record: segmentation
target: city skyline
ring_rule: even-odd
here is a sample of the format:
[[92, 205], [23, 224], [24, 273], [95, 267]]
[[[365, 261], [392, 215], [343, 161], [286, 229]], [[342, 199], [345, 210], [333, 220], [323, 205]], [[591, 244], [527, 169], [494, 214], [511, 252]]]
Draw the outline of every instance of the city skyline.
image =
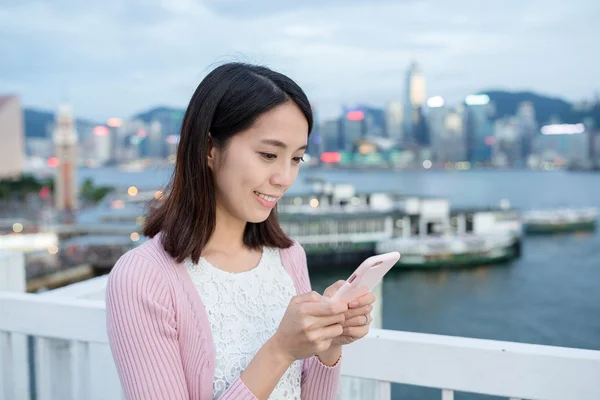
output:
[[274, 6], [265, 2], [211, 1], [200, 3], [183, 1], [129, 5], [112, 2], [100, 6], [63, 0], [50, 4], [28, 1], [0, 9], [0, 49], [7, 57], [0, 67], [0, 92], [19, 94], [24, 106], [54, 110], [63, 99], [73, 105], [75, 115], [98, 120], [113, 116], [128, 117], [140, 111], [159, 105], [184, 108], [197, 85], [206, 73], [219, 63], [234, 60], [262, 63], [288, 74], [302, 85], [323, 119], [339, 115], [341, 106], [362, 103], [383, 107], [389, 101], [403, 101], [406, 70], [414, 59], [421, 65], [427, 84], [427, 96], [442, 95], [451, 103], [458, 102], [471, 92], [489, 89], [521, 90], [562, 97], [572, 102], [591, 97], [598, 88], [592, 86], [597, 79], [595, 55], [589, 52], [600, 29], [594, 22], [600, 17], [600, 8], [592, 1], [577, 0], [573, 3], [530, 1], [526, 7], [514, 1], [466, 7], [468, 2], [408, 1], [397, 4], [387, 1], [369, 3], [332, 1], [324, 5], [313, 1], [296, 4], [285, 0]]

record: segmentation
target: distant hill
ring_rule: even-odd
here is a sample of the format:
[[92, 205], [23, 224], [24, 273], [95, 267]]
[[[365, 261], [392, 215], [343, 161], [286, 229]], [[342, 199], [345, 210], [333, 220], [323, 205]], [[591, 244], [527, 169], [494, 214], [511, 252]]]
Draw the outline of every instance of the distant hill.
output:
[[143, 112], [141, 112], [133, 116], [132, 119], [137, 119], [142, 120], [146, 123], [150, 123], [154, 119], [173, 118], [182, 120], [186, 109], [175, 108], [163, 106], [159, 106]]
[[562, 99], [541, 95], [531, 92], [512, 92], [496, 90], [479, 91], [488, 95], [495, 106], [496, 112], [495, 118], [501, 118], [510, 116], [516, 114], [518, 107], [521, 102], [528, 101], [532, 102], [535, 109], [537, 122], [540, 124], [548, 124], [552, 118], [558, 118], [564, 122], [570, 122], [573, 118], [573, 108], [572, 104]]
[[133, 120], [138, 119], [143, 121], [146, 123], [151, 123], [152, 121], [156, 121], [160, 122], [163, 135], [179, 135], [183, 118], [185, 113], [185, 109], [174, 108], [170, 107], [160, 106], [134, 115], [131, 119]]
[[46, 138], [50, 137], [50, 128], [54, 121], [54, 113], [52, 112], [38, 110], [25, 108], [24, 111], [24, 118], [25, 136], [29, 138]]
[[[574, 111], [572, 104], [560, 98], [541, 95], [536, 93], [527, 91], [513, 92], [498, 90], [486, 90], [478, 92], [487, 94], [495, 105], [496, 112], [494, 119], [510, 116], [515, 114], [520, 103], [526, 101], [531, 101], [534, 106], [537, 120], [540, 125], [547, 124], [553, 118], [557, 118], [566, 123], [582, 122], [586, 118], [590, 118], [595, 121], [596, 127], [600, 127], [600, 103], [588, 112]], [[161, 122], [162, 130], [164, 135], [178, 135], [180, 130], [182, 120], [186, 109], [163, 106], [158, 106], [131, 116], [131, 120], [138, 119], [148, 123], [155, 121]], [[28, 108], [24, 108], [25, 136], [29, 138], [48, 138], [52, 135], [50, 129], [54, 122], [54, 112], [50, 111]], [[78, 118], [76, 122], [78, 131], [82, 134], [90, 132], [93, 126], [101, 124], [85, 119]]]
[[[55, 112], [43, 110], [27, 108], [23, 109], [24, 118], [25, 138], [51, 138], [52, 134], [52, 128], [54, 124], [55, 116]], [[86, 134], [90, 131], [92, 127], [100, 124], [86, 119], [76, 118], [76, 128], [80, 134], [84, 133]]]

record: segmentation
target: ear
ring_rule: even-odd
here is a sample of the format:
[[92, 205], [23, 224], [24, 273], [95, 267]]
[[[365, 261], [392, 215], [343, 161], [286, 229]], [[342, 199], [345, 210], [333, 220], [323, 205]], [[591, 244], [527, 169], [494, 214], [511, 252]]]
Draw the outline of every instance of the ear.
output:
[[209, 132], [208, 139], [208, 153], [207, 158], [208, 168], [213, 169], [215, 163], [217, 150], [212, 139], [212, 137], [210, 133]]

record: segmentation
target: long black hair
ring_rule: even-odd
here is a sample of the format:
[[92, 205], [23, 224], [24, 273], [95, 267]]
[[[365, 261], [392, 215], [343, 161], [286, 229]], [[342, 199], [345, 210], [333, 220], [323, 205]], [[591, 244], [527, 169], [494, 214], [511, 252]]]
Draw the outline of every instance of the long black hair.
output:
[[[162, 243], [166, 251], [179, 263], [190, 256], [194, 262], [198, 262], [201, 252], [214, 231], [216, 220], [215, 188], [211, 171], [208, 166], [209, 134], [213, 145], [223, 149], [233, 136], [251, 126], [260, 115], [286, 102], [293, 102], [303, 113], [308, 123], [308, 135], [312, 131], [313, 117], [310, 104], [303, 90], [290, 78], [266, 67], [241, 63], [229, 63], [217, 67], [204, 78], [195, 91], [188, 106], [183, 120], [174, 171], [164, 197], [151, 205], [143, 231], [145, 236], [152, 237], [162, 231]], [[266, 220], [260, 223], [247, 223], [244, 235], [244, 244], [250, 248], [255, 249], [265, 246], [284, 248], [291, 246], [292, 242], [279, 225], [275, 208]]]

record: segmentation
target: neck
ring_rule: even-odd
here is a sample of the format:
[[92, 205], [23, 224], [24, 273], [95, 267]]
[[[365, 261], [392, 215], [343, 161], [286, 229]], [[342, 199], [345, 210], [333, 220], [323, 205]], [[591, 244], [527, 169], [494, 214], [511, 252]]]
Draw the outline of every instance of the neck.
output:
[[217, 206], [215, 228], [205, 248], [208, 250], [215, 250], [227, 253], [230, 252], [235, 252], [244, 248], [244, 243], [243, 241], [244, 233], [247, 222], [234, 217]]

